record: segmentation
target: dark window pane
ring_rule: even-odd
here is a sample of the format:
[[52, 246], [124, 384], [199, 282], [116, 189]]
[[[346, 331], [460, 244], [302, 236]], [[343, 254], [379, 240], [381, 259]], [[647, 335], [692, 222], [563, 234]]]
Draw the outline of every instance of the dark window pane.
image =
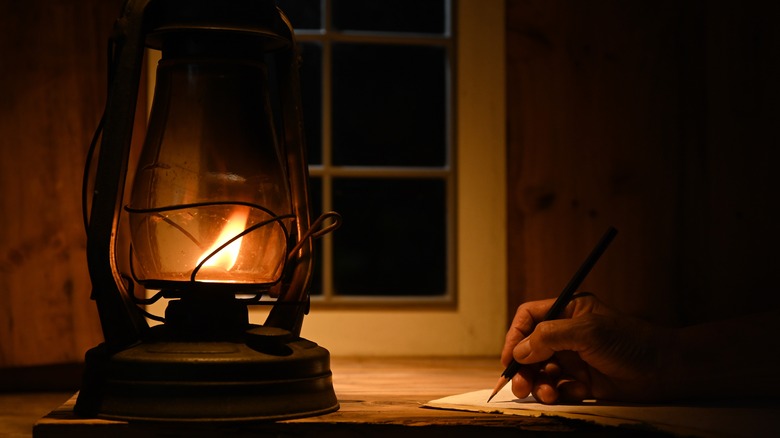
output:
[[424, 296], [443, 295], [446, 291], [446, 246], [445, 185], [443, 180], [429, 179], [410, 180], [406, 179], [335, 179], [333, 193], [335, 210], [340, 212], [344, 220], [343, 226], [334, 232], [334, 292], [339, 295], [353, 295], [389, 296], [393, 295]]
[[333, 163], [337, 165], [440, 166], [446, 165], [446, 97], [445, 50], [439, 47], [343, 44], [333, 44]]
[[315, 43], [301, 43], [300, 46], [302, 63], [300, 73], [305, 136], [309, 164], [322, 164], [322, 158], [322, 47]]
[[[321, 295], [323, 290], [322, 283], [322, 263], [323, 251], [321, 239], [313, 239], [313, 252], [314, 260], [310, 295]], [[309, 178], [309, 199], [311, 222], [315, 220], [323, 213], [322, 192], [322, 178], [314, 177]]]
[[446, 31], [445, 24], [445, 0], [404, 0], [382, 1], [350, 0], [333, 0], [333, 28], [340, 30], [403, 32], [442, 34]]
[[321, 15], [320, 0], [277, 0], [277, 4], [289, 19], [294, 29], [321, 29]]

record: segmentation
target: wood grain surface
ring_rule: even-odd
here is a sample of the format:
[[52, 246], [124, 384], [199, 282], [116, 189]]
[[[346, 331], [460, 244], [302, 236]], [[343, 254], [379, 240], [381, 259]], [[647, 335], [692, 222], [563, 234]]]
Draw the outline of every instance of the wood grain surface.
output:
[[652, 430], [641, 430], [599, 426], [589, 422], [552, 417], [524, 417], [487, 413], [475, 413], [421, 408], [422, 404], [439, 397], [491, 387], [501, 370], [497, 358], [337, 358], [332, 361], [334, 385], [341, 408], [336, 412], [322, 416], [270, 423], [221, 424], [209, 423], [190, 425], [178, 423], [130, 423], [97, 419], [78, 419], [71, 412], [75, 397], [37, 422], [34, 431], [35, 438], [62, 437], [95, 437], [164, 436], [168, 437], [189, 436], [270, 436], [281, 437], [306, 436], [329, 437], [474, 437], [482, 434], [493, 437], [546, 436], [553, 434], [572, 434], [578, 436], [664, 436], [665, 434]]

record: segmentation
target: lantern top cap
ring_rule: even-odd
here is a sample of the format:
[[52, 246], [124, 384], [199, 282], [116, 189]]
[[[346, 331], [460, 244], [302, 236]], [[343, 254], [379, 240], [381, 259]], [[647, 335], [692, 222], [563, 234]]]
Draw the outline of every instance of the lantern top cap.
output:
[[146, 35], [146, 45], [154, 49], [161, 49], [163, 41], [171, 34], [208, 32], [214, 34], [245, 36], [255, 36], [262, 40], [266, 49], [282, 48], [291, 45], [294, 38], [292, 27], [284, 14], [276, 5], [274, 0], [128, 0], [124, 15], [119, 22], [142, 20]]

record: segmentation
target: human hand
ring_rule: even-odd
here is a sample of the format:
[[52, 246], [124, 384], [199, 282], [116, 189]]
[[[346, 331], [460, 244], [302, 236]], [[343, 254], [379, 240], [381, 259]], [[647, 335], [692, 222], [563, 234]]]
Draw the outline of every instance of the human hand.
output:
[[512, 392], [519, 397], [525, 397], [530, 393], [541, 403], [576, 402], [591, 398], [630, 401], [648, 401], [662, 399], [667, 391], [665, 373], [667, 359], [674, 344], [674, 332], [616, 313], [590, 294], [579, 294], [571, 301], [558, 320], [543, 321], [544, 316], [555, 300], [529, 301], [519, 307], [507, 334], [501, 360], [506, 366], [513, 357], [519, 363], [524, 365], [512, 381]]

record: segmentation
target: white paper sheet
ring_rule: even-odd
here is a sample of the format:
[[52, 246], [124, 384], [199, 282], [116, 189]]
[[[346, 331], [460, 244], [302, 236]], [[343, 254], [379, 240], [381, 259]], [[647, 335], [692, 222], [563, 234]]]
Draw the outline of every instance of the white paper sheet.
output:
[[530, 416], [554, 416], [591, 421], [600, 424], [612, 426], [625, 425], [648, 425], [667, 432], [690, 436], [715, 437], [780, 436], [780, 407], [774, 406], [766, 407], [710, 405], [657, 405], [621, 404], [587, 401], [580, 404], [566, 404], [546, 405], [538, 403], [531, 397], [519, 399], [512, 394], [508, 384], [489, 403], [485, 402], [493, 390], [482, 390], [446, 397], [428, 402], [423, 407], [431, 408]]

